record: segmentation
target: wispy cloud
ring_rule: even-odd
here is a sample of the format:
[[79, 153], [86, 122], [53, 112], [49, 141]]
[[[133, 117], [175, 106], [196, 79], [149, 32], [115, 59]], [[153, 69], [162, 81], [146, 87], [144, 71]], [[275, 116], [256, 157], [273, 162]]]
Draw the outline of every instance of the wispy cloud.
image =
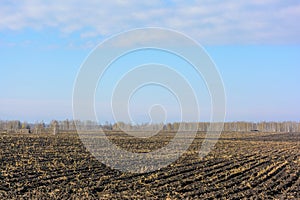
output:
[[286, 1], [272, 0], [262, 1], [257, 0], [251, 1], [240, 1], [228, 0], [230, 1], [205, 0], [188, 2], [179, 0], [171, 1], [160, 1], [156, 0], [147, 2], [138, 0], [126, 1], [99, 1], [95, 0], [85, 1], [73, 0], [57, 1], [27, 0], [23, 1], [11, 0], [5, 0], [0, 2], [0, 30], [21, 30], [27, 28], [42, 30], [50, 27], [57, 29], [64, 34], [71, 34], [78, 31], [82, 40], [98, 37], [105, 37], [128, 29], [140, 27], [153, 26], [165, 27], [181, 31], [193, 37], [203, 44], [251, 44], [260, 43], [267, 44], [289, 44], [300, 43], [300, 28], [297, 24], [297, 21], [300, 17], [300, 2], [288, 0]]

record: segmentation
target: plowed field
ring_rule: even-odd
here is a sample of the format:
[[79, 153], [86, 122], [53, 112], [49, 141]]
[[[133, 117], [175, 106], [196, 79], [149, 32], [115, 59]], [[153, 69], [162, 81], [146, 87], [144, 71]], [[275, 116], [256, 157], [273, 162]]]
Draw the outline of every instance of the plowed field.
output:
[[[178, 160], [174, 163], [157, 171], [141, 174], [125, 173], [107, 167], [93, 157], [85, 148], [76, 134], [42, 135], [0, 135], [0, 199], [97, 199], [244, 199], [300, 199], [300, 133], [262, 133], [257, 132], [253, 133], [223, 133], [215, 147], [203, 160], [197, 156], [205, 134], [200, 132], [188, 151]], [[164, 146], [172, 137], [172, 133], [162, 133], [148, 140], [133, 140], [129, 137], [123, 137], [122, 134], [108, 133], [110, 138], [122, 148], [136, 152], [146, 152]]]

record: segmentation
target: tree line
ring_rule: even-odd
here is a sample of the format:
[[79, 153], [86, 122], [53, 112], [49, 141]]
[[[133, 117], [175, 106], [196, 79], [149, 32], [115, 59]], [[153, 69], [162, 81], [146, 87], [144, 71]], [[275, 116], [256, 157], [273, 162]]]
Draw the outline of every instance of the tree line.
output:
[[[84, 121], [74, 120], [66, 120], [60, 121], [54, 120], [49, 123], [39, 122], [32, 123], [22, 122], [18, 120], [4, 121], [0, 121], [0, 131], [10, 133], [22, 133], [27, 132], [23, 130], [28, 130], [28, 133], [33, 133], [37, 134], [42, 133], [51, 133], [56, 134], [59, 132], [65, 132], [79, 130], [95, 130], [99, 129], [116, 131], [127, 130], [134, 131], [143, 130], [148, 131], [159, 130], [170, 131], [185, 130], [189, 130], [193, 127], [197, 127], [198, 131], [209, 131], [210, 122], [197, 122], [199, 123], [191, 122], [178, 122], [163, 124], [164, 123], [156, 124], [131, 124], [122, 122], [112, 123], [107, 122], [103, 124], [99, 124], [96, 122], [88, 120]], [[248, 132], [252, 131], [269, 132], [300, 132], [300, 123], [298, 122], [287, 121], [283, 122], [246, 122], [241, 121], [237, 122], [225, 122], [223, 126], [223, 131], [234, 132]]]

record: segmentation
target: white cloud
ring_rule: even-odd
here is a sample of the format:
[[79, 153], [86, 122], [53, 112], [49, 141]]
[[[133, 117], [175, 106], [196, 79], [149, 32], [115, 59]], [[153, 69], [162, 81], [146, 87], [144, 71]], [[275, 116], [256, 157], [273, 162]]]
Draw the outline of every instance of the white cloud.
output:
[[82, 41], [83, 40], [99, 36], [107, 36], [133, 28], [152, 26], [157, 26], [175, 29], [183, 32], [193, 37], [200, 42], [206, 44], [226, 44], [239, 43], [243, 44], [262, 43], [272, 44], [283, 43], [300, 43], [300, 28], [296, 24], [296, 20], [300, 18], [300, 3], [296, 1], [285, 1], [273, 0], [261, 1], [257, 0], [251, 1], [236, 1], [232, 0], [226, 1], [209, 0], [193, 1], [169, 1], [168, 3], [161, 1], [142, 1], [138, 0], [126, 1], [101, 1], [93, 0], [89, 1], [69, 0], [62, 1], [54, 0], [50, 1], [34, 0], [16, 1], [18, 0], [5, 0], [0, 3], [0, 30], [18, 30], [26, 28], [30, 28], [42, 30], [50, 27], [55, 28], [65, 34], [69, 34], [79, 30]]

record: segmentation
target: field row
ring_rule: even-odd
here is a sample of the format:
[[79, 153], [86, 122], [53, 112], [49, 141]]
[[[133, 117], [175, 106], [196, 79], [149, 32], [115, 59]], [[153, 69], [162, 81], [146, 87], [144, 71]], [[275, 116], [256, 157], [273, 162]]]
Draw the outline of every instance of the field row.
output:
[[[257, 133], [256, 137], [253, 133], [246, 134], [228, 133], [222, 135], [215, 147], [205, 158], [198, 158], [198, 152], [204, 137], [201, 132], [186, 153], [180, 159], [168, 166], [157, 171], [140, 174], [126, 173], [111, 169], [95, 159], [84, 147], [76, 134], [71, 134], [51, 136], [15, 135], [1, 135], [0, 180], [0, 199], [39, 198], [66, 199], [73, 198], [100, 199], [148, 198], [197, 199], [223, 198], [225, 199], [274, 198], [293, 199], [300, 198], [300, 145], [299, 141], [279, 140], [289, 135]], [[126, 148], [131, 148], [141, 151], [149, 151], [156, 142], [160, 145], [172, 138], [170, 133], [167, 138], [162, 135], [142, 143], [138, 140], [131, 140], [127, 137], [111, 136], [111, 140]], [[266, 141], [260, 138], [269, 138]]]

